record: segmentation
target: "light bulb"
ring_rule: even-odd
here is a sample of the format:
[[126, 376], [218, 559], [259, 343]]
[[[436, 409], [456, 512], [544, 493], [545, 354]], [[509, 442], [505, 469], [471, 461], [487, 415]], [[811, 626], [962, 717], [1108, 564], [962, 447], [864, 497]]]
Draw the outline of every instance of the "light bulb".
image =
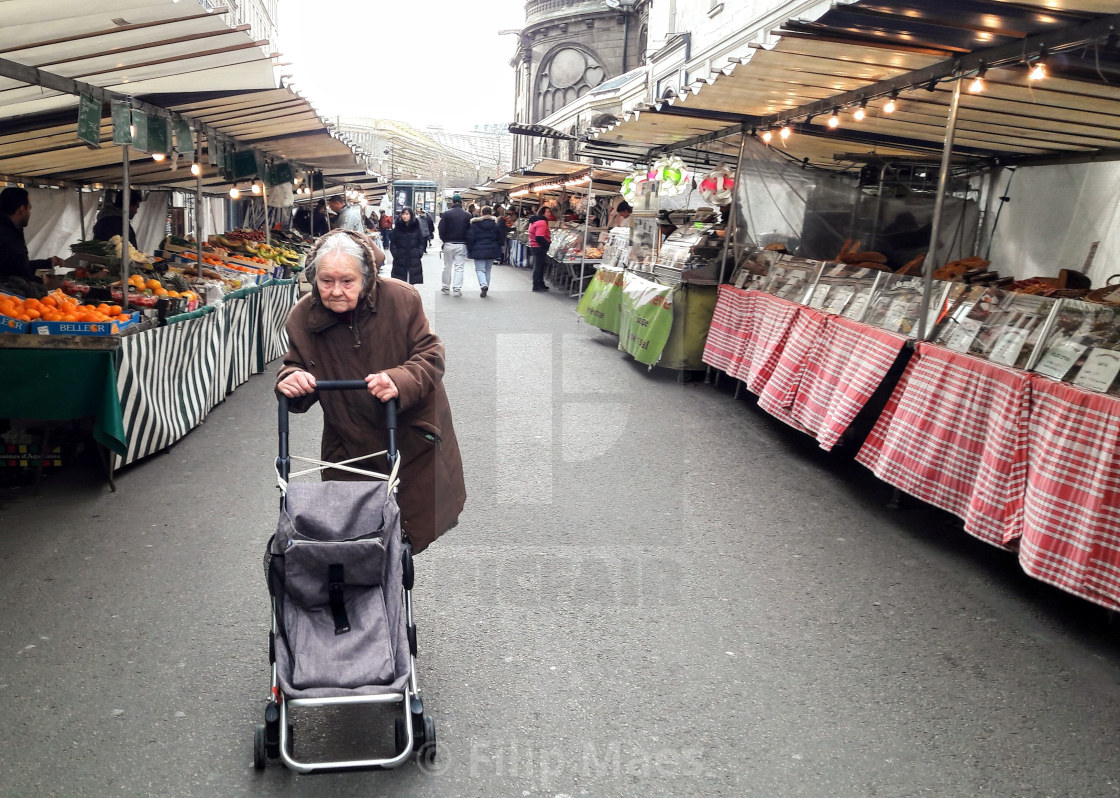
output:
[[791, 130], [788, 125], [783, 125], [779, 132], [780, 137], [784, 140], [788, 139], [791, 134]]
[[835, 128], [839, 126], [840, 120], [838, 114], [838, 109], [834, 109], [827, 122], [829, 128]]
[[1039, 81], [1045, 79], [1047, 75], [1045, 64], [1040, 60], [1035, 63], [1028, 76], [1029, 80], [1034, 81]]
[[897, 92], [893, 92], [883, 108], [884, 113], [891, 114], [897, 109]]
[[239, 199], [240, 193], [236, 186], [232, 186], [229, 191], [229, 196], [233, 199]]
[[865, 108], [861, 105], [860, 107], [857, 107], [853, 113], [853, 118], [857, 121], [861, 121], [865, 118], [866, 114]]
[[191, 174], [196, 177], [201, 175], [201, 166], [197, 163], [192, 163], [190, 170]]
[[766, 130], [762, 135], [762, 140], [766, 143], [770, 143], [773, 137], [773, 134], [771, 130]]
[[163, 153], [158, 153], [152, 153], [152, 159], [157, 162], [161, 162], [165, 160], [166, 155]]
[[258, 183], [254, 182], [251, 187], [251, 190], [254, 195], [257, 195], [261, 193], [261, 188]]
[[976, 76], [971, 82], [968, 89], [969, 93], [977, 94], [982, 92], [984, 88], [984, 81], [980, 76]]

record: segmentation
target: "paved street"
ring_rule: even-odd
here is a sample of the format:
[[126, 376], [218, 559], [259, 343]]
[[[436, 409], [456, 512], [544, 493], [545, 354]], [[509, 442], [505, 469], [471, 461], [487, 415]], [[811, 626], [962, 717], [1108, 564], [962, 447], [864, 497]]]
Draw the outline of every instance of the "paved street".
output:
[[[950, 518], [912, 503], [888, 510], [889, 491], [848, 459], [829, 454], [732, 393], [729, 385], [678, 384], [675, 374], [646, 370], [615, 349], [616, 339], [576, 320], [574, 298], [530, 292], [529, 271], [496, 265], [489, 297], [481, 300], [471, 271], [463, 298], [441, 296], [435, 254], [426, 257], [425, 301], [448, 352], [448, 385], [470, 493], [462, 523], [417, 560], [416, 605], [424, 702], [438, 724], [440, 759], [425, 772], [414, 763], [395, 771], [299, 776], [274, 763], [263, 773], [253, 771], [251, 737], [268, 691], [268, 606], [260, 556], [276, 520], [274, 371], [253, 377], [173, 449], [119, 473], [115, 495], [91, 472], [61, 474], [45, 481], [38, 498], [23, 489], [0, 491], [0, 796], [809, 796], [1106, 796], [1120, 793], [1113, 734], [1120, 725], [1120, 647], [1110, 614], [1023, 576], [1013, 556], [971, 539]], [[295, 720], [300, 755], [354, 750], [355, 741], [391, 748], [392, 718], [352, 712]], [[296, 420], [294, 449], [317, 455], [317, 412]]]

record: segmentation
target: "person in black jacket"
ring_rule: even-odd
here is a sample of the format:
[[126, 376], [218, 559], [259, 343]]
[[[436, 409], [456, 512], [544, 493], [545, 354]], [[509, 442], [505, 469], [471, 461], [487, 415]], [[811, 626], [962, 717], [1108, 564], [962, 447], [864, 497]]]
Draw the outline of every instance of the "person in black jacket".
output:
[[469, 257], [474, 260], [476, 273], [480, 287], [481, 297], [487, 296], [492, 266], [494, 261], [500, 258], [505, 234], [504, 229], [493, 215], [489, 206], [484, 206], [481, 210], [481, 215], [472, 219], [467, 234], [467, 246]]
[[13, 186], [0, 190], [0, 283], [6, 282], [25, 296], [36, 296], [44, 292], [42, 281], [34, 272], [38, 269], [44, 269], [63, 264], [62, 258], [56, 257], [39, 260], [30, 260], [23, 230], [28, 224], [31, 212], [31, 201], [26, 189]]
[[442, 213], [438, 225], [438, 231], [442, 244], [444, 264], [441, 292], [446, 295], [454, 291], [454, 296], [461, 296], [465, 264], [467, 257], [466, 239], [472, 217], [462, 206], [462, 197], [457, 194], [452, 196], [452, 207]]
[[[123, 237], [124, 219], [122, 210], [120, 206], [123, 192], [117, 192], [114, 200], [107, 197], [92, 231], [92, 238], [101, 241], [109, 241], [114, 235]], [[139, 192], [130, 192], [129, 218], [127, 235], [129, 242], [134, 249], [138, 249], [136, 235], [130, 220], [134, 218], [142, 200]]]
[[393, 259], [391, 277], [413, 284], [423, 283], [423, 271], [421, 261], [427, 242], [420, 223], [414, 216], [411, 207], [404, 207], [395, 223], [390, 240], [390, 251]]

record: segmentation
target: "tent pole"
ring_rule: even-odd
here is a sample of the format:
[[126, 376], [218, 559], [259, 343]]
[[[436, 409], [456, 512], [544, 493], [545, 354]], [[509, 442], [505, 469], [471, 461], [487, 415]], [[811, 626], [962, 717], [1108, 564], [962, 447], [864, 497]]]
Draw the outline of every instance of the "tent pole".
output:
[[[202, 177], [201, 168], [196, 178], [195, 236], [196, 240], [196, 258], [197, 275], [199, 283], [203, 283], [203, 243], [204, 239]], [[205, 288], [204, 283], [200, 288], [200, 300], [205, 294]], [[201, 153], [201, 139], [196, 146], [196, 151]]]
[[123, 311], [129, 311], [128, 291], [129, 283], [130, 244], [128, 234], [129, 220], [128, 215], [131, 203], [130, 172], [130, 146], [126, 143], [122, 148], [122, 172], [123, 184], [120, 198], [122, 214], [122, 234], [120, 274], [122, 293], [122, 299], [121, 306]]
[[271, 246], [270, 234], [271, 232], [271, 226], [269, 216], [269, 211], [267, 201], [267, 193], [266, 180], [261, 177], [261, 192], [265, 221], [264, 220], [265, 234], [265, 245]]
[[930, 308], [934, 270], [938, 261], [937, 243], [942, 219], [944, 201], [948, 183], [949, 172], [957, 122], [961, 90], [961, 80], [958, 75], [954, 85], [947, 123], [932, 221], [930, 242], [923, 268], [923, 288], [920, 313], [917, 330], [917, 340], [926, 340], [932, 330], [926, 328]]
[[80, 224], [81, 240], [86, 240], [86, 227], [84, 211], [83, 192], [81, 187], [77, 187], [77, 195], [80, 218]]
[[580, 274], [578, 292], [579, 299], [582, 299], [584, 287], [584, 282], [585, 266], [587, 258], [587, 250], [589, 231], [591, 224], [591, 211], [594, 198], [593, 187], [593, 172], [589, 179], [587, 191], [587, 205], [583, 243], [581, 255]]
[[729, 250], [734, 250], [735, 262], [733, 266], [738, 263], [738, 249], [736, 245], [738, 208], [739, 185], [742, 173], [742, 166], [745, 155], [746, 142], [749, 134], [745, 129], [741, 134], [741, 140], [735, 174], [735, 182], [729, 212], [730, 218], [725, 221], [725, 235], [723, 253], [720, 271], [720, 286], [728, 280], [727, 269], [727, 256]]

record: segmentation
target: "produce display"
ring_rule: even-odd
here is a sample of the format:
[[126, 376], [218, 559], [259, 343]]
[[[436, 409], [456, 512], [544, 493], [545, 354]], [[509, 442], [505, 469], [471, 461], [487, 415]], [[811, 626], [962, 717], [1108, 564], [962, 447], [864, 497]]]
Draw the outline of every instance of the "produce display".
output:
[[135, 313], [123, 311], [120, 305], [103, 303], [95, 304], [83, 304], [80, 300], [61, 291], [53, 291], [41, 298], [24, 298], [0, 292], [0, 330], [11, 333], [58, 334], [83, 335], [115, 333], [135, 320]]

